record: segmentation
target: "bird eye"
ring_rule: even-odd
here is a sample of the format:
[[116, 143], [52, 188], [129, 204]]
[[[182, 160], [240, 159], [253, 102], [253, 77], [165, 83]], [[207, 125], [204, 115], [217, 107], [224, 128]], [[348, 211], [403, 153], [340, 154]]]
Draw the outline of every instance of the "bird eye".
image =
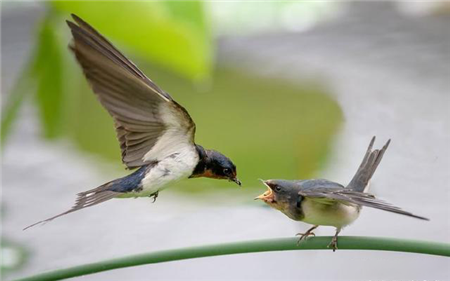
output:
[[231, 173], [231, 170], [228, 168], [224, 168], [223, 171], [224, 174], [227, 175]]
[[281, 191], [281, 187], [280, 186], [276, 186], [275, 185], [274, 190], [277, 192]]

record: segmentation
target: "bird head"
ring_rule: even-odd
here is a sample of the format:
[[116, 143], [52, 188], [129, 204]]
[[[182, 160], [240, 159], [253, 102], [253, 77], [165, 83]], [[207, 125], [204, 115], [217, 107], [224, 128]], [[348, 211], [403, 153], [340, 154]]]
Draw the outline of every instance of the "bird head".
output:
[[209, 159], [207, 167], [207, 171], [210, 178], [223, 179], [227, 179], [230, 181], [234, 182], [240, 186], [241, 186], [241, 183], [237, 177], [236, 167], [230, 159], [221, 153], [214, 150], [207, 150], [208, 157]]
[[216, 179], [226, 179], [235, 183], [241, 186], [241, 182], [237, 177], [236, 167], [230, 159], [221, 153], [214, 150], [204, 149], [200, 154], [200, 161], [192, 176], [190, 177], [204, 177]]
[[289, 209], [293, 206], [295, 206], [299, 196], [297, 192], [293, 183], [289, 181], [283, 180], [274, 180], [261, 180], [266, 187], [267, 187], [267, 191], [260, 195], [255, 198], [255, 200], [261, 200], [273, 208], [284, 212]]

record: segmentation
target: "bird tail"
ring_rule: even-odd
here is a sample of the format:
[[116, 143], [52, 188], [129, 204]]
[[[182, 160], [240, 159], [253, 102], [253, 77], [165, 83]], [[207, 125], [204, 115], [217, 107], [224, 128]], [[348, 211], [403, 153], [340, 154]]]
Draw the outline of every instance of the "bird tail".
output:
[[382, 159], [382, 158], [390, 143], [390, 138], [380, 151], [380, 149], [371, 150], [376, 139], [374, 135], [371, 141], [362, 162], [355, 175], [347, 187], [352, 190], [360, 192], [364, 192], [369, 182]]
[[23, 230], [30, 228], [38, 224], [45, 223], [57, 218], [79, 210], [96, 205], [116, 197], [121, 193], [108, 190], [114, 181], [112, 181], [93, 189], [83, 192], [77, 194], [77, 198], [73, 207], [67, 211], [52, 217], [35, 223], [24, 228]]

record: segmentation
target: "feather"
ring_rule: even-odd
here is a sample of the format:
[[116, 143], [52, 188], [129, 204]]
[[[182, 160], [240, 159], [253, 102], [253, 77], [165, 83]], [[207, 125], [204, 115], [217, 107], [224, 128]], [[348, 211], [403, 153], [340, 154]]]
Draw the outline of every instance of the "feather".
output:
[[39, 224], [48, 222], [53, 220], [57, 218], [82, 209], [93, 206], [111, 199], [116, 197], [122, 193], [107, 190], [113, 182], [110, 182], [94, 189], [88, 190], [89, 191], [79, 193], [77, 198], [73, 207], [67, 211], [52, 217], [35, 223], [24, 228], [23, 230], [25, 230]]
[[297, 193], [301, 196], [306, 197], [321, 203], [324, 204], [329, 204], [336, 201], [347, 205], [352, 205], [365, 206], [412, 217], [424, 220], [430, 220], [424, 217], [415, 215], [391, 204], [378, 199], [374, 195], [370, 194], [347, 189], [348, 188], [337, 188], [317, 187], [313, 187], [315, 188], [303, 189]]
[[97, 95], [100, 102], [114, 119], [117, 136], [122, 152], [122, 161], [130, 169], [138, 167], [161, 159], [174, 153], [174, 149], [169, 148], [163, 143], [168, 141], [178, 149], [194, 145], [195, 124], [185, 109], [171, 98], [167, 93], [162, 90], [141, 71], [134, 63], [129, 60], [103, 36], [91, 26], [76, 15], [71, 15], [76, 23], [67, 21], [75, 42], [70, 46], [85, 75], [93, 90]]
[[363, 192], [368, 184], [374, 173], [381, 161], [385, 152], [390, 144], [390, 140], [388, 140], [381, 150], [376, 149], [372, 151], [372, 148], [375, 141], [375, 137], [373, 137], [370, 143], [362, 162], [359, 167], [356, 173], [349, 184], [348, 183], [347, 188], [356, 191]]

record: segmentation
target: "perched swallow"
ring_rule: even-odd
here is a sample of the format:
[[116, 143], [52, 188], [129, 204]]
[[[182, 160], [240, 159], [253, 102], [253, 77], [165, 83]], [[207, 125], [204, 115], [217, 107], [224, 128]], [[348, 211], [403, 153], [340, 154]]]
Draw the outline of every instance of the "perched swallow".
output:
[[170, 183], [185, 178], [204, 177], [218, 179], [227, 179], [241, 185], [237, 177], [236, 167], [230, 159], [215, 150], [205, 149], [194, 142], [196, 126], [186, 110], [174, 100], [169, 94], [162, 90], [105, 38], [90, 25], [75, 15], [71, 15], [75, 22], [67, 21], [74, 39], [70, 47], [81, 67], [88, 82], [101, 103], [113, 118], [117, 135], [122, 153], [122, 161], [129, 169], [140, 168], [132, 174], [109, 182], [90, 190], [79, 193], [74, 206], [66, 212], [31, 225], [27, 228], [117, 197], [157, 197], [159, 192]]
[[299, 243], [309, 236], [314, 235], [313, 230], [320, 226], [332, 226], [336, 227], [336, 232], [331, 242], [328, 247], [332, 247], [334, 252], [337, 248], [337, 238], [342, 228], [354, 222], [358, 217], [362, 207], [365, 206], [379, 209], [424, 220], [428, 219], [405, 211], [395, 206], [375, 198], [375, 196], [366, 192], [368, 184], [389, 145], [390, 140], [385, 144], [381, 150], [376, 149], [372, 151], [372, 148], [376, 137], [373, 137], [361, 164], [355, 175], [349, 184], [345, 187], [340, 184], [323, 179], [299, 180], [267, 180], [262, 182], [268, 187], [267, 191], [254, 199], [261, 199], [270, 206], [282, 212], [291, 219], [315, 225], [304, 233], [297, 233], [300, 235]]

